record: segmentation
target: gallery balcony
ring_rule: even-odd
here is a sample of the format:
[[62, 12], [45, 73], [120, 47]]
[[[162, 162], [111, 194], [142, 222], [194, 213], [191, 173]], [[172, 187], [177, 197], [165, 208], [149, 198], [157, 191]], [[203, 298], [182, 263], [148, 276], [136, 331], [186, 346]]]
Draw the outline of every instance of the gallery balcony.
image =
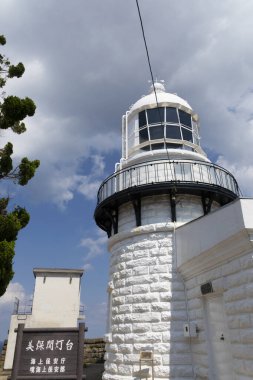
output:
[[98, 191], [97, 200], [97, 205], [94, 216], [97, 224], [102, 228], [108, 232], [109, 228], [107, 226], [108, 214], [112, 215], [112, 210], [117, 210], [120, 205], [129, 201], [135, 201], [143, 197], [158, 194], [168, 194], [172, 197], [181, 194], [196, 195], [201, 197], [204, 205], [210, 200], [215, 201], [222, 205], [226, 204], [239, 197], [240, 194], [238, 185], [233, 175], [223, 168], [217, 165], [205, 161], [183, 160], [159, 160], [131, 166], [116, 172], [108, 177], [101, 185]]

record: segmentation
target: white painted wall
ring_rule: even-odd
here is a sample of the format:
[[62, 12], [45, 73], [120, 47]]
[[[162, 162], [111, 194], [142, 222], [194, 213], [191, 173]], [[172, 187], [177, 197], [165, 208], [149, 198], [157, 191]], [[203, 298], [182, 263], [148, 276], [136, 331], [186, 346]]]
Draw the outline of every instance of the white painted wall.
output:
[[13, 364], [14, 353], [16, 341], [16, 334], [14, 330], [17, 328], [19, 323], [24, 323], [26, 328], [59, 327], [76, 327], [79, 319], [83, 317], [80, 314], [80, 283], [82, 274], [82, 270], [70, 271], [72, 270], [48, 269], [34, 269], [35, 279], [35, 286], [32, 309], [32, 314], [22, 314], [12, 315], [10, 325], [8, 337], [8, 342], [4, 366], [4, 369], [11, 369]]
[[[253, 317], [253, 244], [252, 240], [253, 222], [253, 199], [240, 199], [222, 208], [211, 214], [178, 228], [176, 232], [176, 244], [178, 260], [178, 268], [184, 278], [186, 286], [190, 320], [198, 325], [199, 330], [198, 337], [192, 340], [192, 346], [194, 369], [197, 379], [213, 379], [211, 370], [214, 366], [212, 351], [208, 343], [207, 319], [212, 317], [205, 314], [205, 305], [209, 297], [218, 295], [223, 301], [226, 324], [225, 328], [227, 337], [230, 342], [233, 371], [231, 379], [242, 380], [253, 379]], [[204, 297], [201, 293], [200, 286], [208, 281], [212, 282], [214, 292]]]
[[33, 300], [32, 319], [32, 323], [38, 327], [46, 325], [53, 327], [55, 326], [64, 327], [76, 326], [79, 315], [80, 303], [80, 275], [70, 274], [72, 275], [67, 274], [63, 276], [61, 274], [49, 273], [45, 275], [41, 273], [36, 276], [34, 296]]

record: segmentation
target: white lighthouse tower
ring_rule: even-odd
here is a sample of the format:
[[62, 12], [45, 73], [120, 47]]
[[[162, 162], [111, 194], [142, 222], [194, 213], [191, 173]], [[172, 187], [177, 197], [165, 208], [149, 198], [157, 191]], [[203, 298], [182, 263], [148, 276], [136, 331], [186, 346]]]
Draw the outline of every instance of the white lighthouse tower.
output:
[[[109, 239], [110, 263], [108, 327], [104, 380], [129, 380], [152, 377], [157, 380], [168, 379], [195, 379], [191, 341], [197, 334], [197, 328], [190, 320], [188, 311], [187, 292], [184, 280], [178, 270], [177, 261], [175, 231], [182, 225], [209, 213], [238, 198], [239, 194], [237, 183], [233, 176], [226, 170], [210, 162], [200, 145], [198, 117], [187, 101], [174, 94], [166, 92], [163, 84], [156, 82], [148, 95], [141, 98], [123, 115], [122, 128], [122, 158], [116, 166], [116, 171], [101, 184], [98, 193], [98, 202], [95, 212], [95, 219], [98, 226], [107, 232]], [[191, 243], [188, 233], [185, 238]]]

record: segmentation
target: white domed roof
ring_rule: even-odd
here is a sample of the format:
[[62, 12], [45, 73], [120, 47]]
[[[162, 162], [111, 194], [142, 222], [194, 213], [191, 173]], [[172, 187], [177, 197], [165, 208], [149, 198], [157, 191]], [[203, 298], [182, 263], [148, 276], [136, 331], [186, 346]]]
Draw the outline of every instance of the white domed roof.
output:
[[153, 88], [153, 84], [150, 89], [150, 94], [144, 96], [135, 103], [133, 105], [130, 109], [130, 113], [131, 113], [137, 110], [139, 111], [145, 108], [152, 108], [152, 106], [156, 105], [156, 98], [154, 90], [154, 86], [156, 90], [157, 99], [159, 104], [159, 106], [163, 106], [172, 105], [182, 106], [182, 108], [187, 108], [188, 110], [192, 110], [191, 106], [188, 103], [188, 102], [175, 94], [165, 92], [165, 88], [163, 84], [158, 82], [155, 82]]

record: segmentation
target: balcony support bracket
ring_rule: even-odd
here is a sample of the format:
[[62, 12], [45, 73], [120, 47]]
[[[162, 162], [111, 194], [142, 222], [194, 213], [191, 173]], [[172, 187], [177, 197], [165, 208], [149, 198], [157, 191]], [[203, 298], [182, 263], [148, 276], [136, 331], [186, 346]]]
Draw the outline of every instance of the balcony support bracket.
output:
[[132, 197], [132, 204], [134, 209], [136, 222], [136, 227], [141, 226], [141, 197], [139, 196], [137, 197]]

